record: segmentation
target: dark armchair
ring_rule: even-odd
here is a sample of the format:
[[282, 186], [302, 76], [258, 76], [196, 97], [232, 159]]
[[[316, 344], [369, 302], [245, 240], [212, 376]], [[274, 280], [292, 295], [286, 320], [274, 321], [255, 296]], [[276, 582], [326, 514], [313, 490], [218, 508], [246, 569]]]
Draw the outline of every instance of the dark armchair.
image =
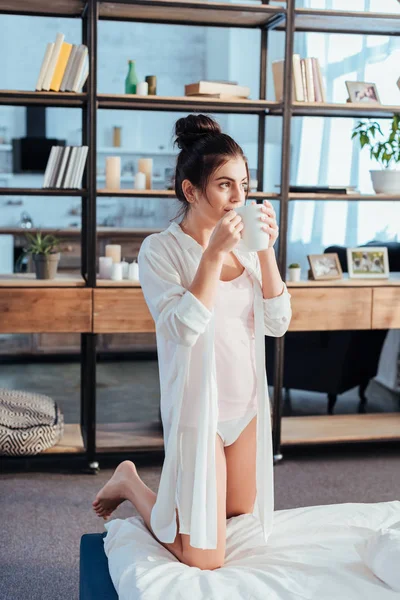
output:
[[[376, 375], [381, 351], [388, 330], [346, 330], [344, 331], [333, 331], [287, 332], [285, 339], [283, 386], [289, 396], [290, 389], [308, 390], [327, 394], [328, 400], [327, 413], [332, 414], [338, 395], [358, 385], [360, 401], [358, 411], [364, 413], [367, 401], [365, 392], [370, 380]], [[400, 271], [400, 243], [372, 241], [365, 246], [388, 246], [389, 266], [391, 271]], [[273, 386], [274, 372], [274, 338], [265, 337], [268, 383]], [[332, 246], [325, 249], [325, 253], [337, 251], [343, 272], [347, 272], [347, 262], [346, 247]]]

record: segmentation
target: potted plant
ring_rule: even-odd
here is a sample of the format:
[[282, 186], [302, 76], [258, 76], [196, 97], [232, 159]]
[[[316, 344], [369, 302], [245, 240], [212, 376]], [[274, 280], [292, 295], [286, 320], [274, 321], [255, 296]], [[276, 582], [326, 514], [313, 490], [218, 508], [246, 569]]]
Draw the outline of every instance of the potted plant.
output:
[[289, 281], [293, 282], [297, 282], [300, 281], [301, 272], [301, 268], [299, 264], [297, 263], [291, 263], [288, 268], [289, 276]]
[[42, 231], [39, 231], [34, 234], [26, 233], [25, 235], [29, 244], [24, 250], [27, 254], [31, 254], [35, 265], [36, 277], [38, 279], [53, 279], [56, 277], [58, 265], [60, 258], [59, 246], [62, 241], [52, 234], [43, 235]]
[[[400, 163], [400, 114], [394, 114], [390, 131], [388, 136], [384, 136], [382, 131], [378, 122], [369, 120], [359, 122], [353, 130], [352, 138], [358, 138], [361, 148], [369, 147], [370, 151], [370, 157], [376, 160], [381, 167], [381, 170], [370, 170], [373, 188], [376, 193], [384, 193], [388, 194], [400, 192], [400, 170], [397, 168]], [[381, 139], [376, 139], [377, 134], [381, 135]]]

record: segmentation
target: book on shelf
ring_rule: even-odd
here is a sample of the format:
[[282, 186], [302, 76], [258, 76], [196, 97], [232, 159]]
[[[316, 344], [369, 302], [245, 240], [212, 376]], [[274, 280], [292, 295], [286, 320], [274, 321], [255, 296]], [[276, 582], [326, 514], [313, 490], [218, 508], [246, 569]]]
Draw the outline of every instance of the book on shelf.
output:
[[185, 96], [200, 95], [220, 94], [232, 97], [248, 98], [250, 94], [250, 88], [245, 86], [240, 86], [235, 84], [214, 82], [210, 81], [198, 81], [200, 82], [185, 85]]
[[53, 146], [50, 152], [44, 176], [43, 188], [68, 189], [80, 189], [82, 184], [82, 179], [88, 151], [88, 146]]
[[349, 186], [311, 185], [289, 185], [289, 193], [300, 193], [323, 194], [350, 194], [359, 193], [355, 186]]
[[[292, 81], [292, 100], [298, 102], [326, 102], [326, 94], [320, 66], [318, 58], [313, 57], [301, 58], [299, 54], [294, 54], [292, 58], [293, 62], [292, 70], [293, 74]], [[284, 66], [284, 60], [272, 61], [272, 70], [276, 101], [283, 102]]]
[[64, 41], [64, 34], [58, 33], [55, 41], [47, 44], [36, 85], [36, 91], [48, 91], [63, 92], [67, 91], [76, 92], [81, 92], [89, 73], [88, 49], [86, 45], [82, 44], [70, 44]]

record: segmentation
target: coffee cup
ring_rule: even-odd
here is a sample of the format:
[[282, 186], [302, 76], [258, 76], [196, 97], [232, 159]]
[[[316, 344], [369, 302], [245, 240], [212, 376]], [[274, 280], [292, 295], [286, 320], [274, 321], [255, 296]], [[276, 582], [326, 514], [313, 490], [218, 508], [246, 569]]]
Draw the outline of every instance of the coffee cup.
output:
[[248, 204], [234, 209], [236, 213], [242, 217], [243, 224], [244, 226], [241, 232], [242, 238], [237, 245], [237, 249], [249, 252], [252, 251], [260, 251], [268, 248], [269, 240], [269, 233], [262, 229], [266, 223], [259, 218], [263, 215], [262, 209], [262, 205], [258, 204]]

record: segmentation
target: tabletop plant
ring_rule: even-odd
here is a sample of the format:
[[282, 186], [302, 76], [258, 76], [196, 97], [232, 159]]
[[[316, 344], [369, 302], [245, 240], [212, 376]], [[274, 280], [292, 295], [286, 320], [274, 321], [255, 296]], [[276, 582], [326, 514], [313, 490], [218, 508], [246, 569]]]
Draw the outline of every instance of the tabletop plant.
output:
[[26, 232], [25, 234], [28, 244], [24, 249], [24, 253], [32, 256], [34, 262], [37, 279], [54, 279], [56, 276], [58, 265], [60, 258], [60, 249], [61, 239], [52, 234], [44, 234], [40, 230], [33, 234]]
[[[378, 122], [369, 120], [365, 121], [359, 121], [353, 130], [352, 139], [357, 138], [360, 144], [361, 149], [368, 147], [370, 151], [370, 155], [371, 159], [375, 159], [382, 168], [387, 169], [400, 163], [400, 114], [393, 114], [391, 127], [388, 136], [384, 135]], [[381, 139], [377, 139], [377, 134], [379, 134]]]

